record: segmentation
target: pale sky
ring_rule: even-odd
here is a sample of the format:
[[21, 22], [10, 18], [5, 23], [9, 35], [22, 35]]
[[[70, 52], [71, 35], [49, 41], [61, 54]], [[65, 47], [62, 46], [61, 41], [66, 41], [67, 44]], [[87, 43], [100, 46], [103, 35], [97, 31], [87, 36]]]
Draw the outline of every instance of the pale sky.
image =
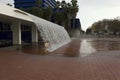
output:
[[[116, 17], [120, 16], [120, 0], [78, 0], [79, 10], [77, 17], [78, 18], [80, 18], [83, 31], [84, 30], [85, 30], [95, 22], [99, 20], [105, 19], [109, 19], [113, 18], [112, 19]], [[13, 5], [13, 0], [0, 0], [0, 2], [5, 3], [12, 3]], [[66, 2], [70, 2], [72, 0], [65, 0]], [[63, 1], [61, 0], [60, 0], [58, 1]]]

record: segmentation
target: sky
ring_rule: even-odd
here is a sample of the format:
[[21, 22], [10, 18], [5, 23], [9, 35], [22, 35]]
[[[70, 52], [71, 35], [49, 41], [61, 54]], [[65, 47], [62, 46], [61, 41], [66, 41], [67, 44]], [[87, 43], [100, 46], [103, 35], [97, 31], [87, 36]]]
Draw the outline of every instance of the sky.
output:
[[[78, 15], [77, 13], [77, 18], [79, 18], [81, 22], [82, 29], [85, 30], [93, 24], [93, 23], [99, 21], [97, 20], [108, 19], [113, 19], [119, 16], [120, 16], [120, 0], [78, 0], [79, 10]], [[9, 3], [13, 4], [14, 3], [13, 0], [0, 0], [1, 3]], [[66, 2], [70, 2], [72, 0], [65, 0]], [[60, 0], [58, 1], [63, 1], [61, 0]]]

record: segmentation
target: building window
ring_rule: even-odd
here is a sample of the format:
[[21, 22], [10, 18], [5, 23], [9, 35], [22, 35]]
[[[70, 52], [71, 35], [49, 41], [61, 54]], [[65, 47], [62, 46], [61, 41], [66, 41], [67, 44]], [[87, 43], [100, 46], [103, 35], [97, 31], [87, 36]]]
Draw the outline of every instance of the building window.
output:
[[31, 26], [25, 25], [21, 25], [21, 31], [31, 31]]
[[3, 31], [11, 31], [11, 29], [10, 24], [4, 23], [3, 26]]
[[11, 28], [9, 23], [4, 23], [0, 22], [0, 32], [11, 31]]

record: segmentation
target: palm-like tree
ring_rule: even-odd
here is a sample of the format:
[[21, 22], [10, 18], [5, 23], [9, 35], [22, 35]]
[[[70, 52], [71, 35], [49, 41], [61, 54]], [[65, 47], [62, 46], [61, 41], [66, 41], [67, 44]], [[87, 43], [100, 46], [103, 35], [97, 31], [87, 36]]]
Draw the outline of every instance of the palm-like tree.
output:
[[67, 23], [69, 31], [70, 29], [71, 31], [71, 24], [72, 14], [73, 16], [72, 11], [72, 5], [69, 3], [67, 3], [67, 10], [66, 8], [67, 18], [68, 22]]
[[61, 2], [61, 8], [66, 8], [67, 4], [66, 6], [66, 1], [64, 0]]
[[[66, 25], [66, 27], [65, 28], [70, 31], [71, 31], [71, 24], [71, 19], [74, 19], [76, 18], [76, 13], [77, 15], [78, 9], [77, 0], [71, 0], [71, 3], [66, 3], [66, 1], [64, 0], [60, 1], [62, 2], [57, 1], [57, 8], [56, 6], [57, 9], [55, 13], [55, 20], [59, 21], [57, 22], [62, 21], [63, 24], [63, 21]], [[62, 10], [62, 12], [59, 11], [60, 7]], [[75, 23], [74, 20], [73, 21], [73, 23]], [[75, 24], [72, 25], [73, 27]]]
[[57, 10], [59, 7], [60, 9], [61, 3], [60, 1], [56, 1], [56, 6]]
[[[77, 13], [79, 9], [77, 3], [79, 1], [75, 0], [71, 0], [71, 4], [70, 11], [71, 16], [73, 25], [70, 26], [74, 28], [73, 29], [72, 28], [70, 32], [71, 34], [72, 37], [75, 32], [75, 20]], [[70, 18], [70, 20], [71, 20], [71, 19]]]
[[[54, 12], [54, 16], [55, 22], [59, 24], [60, 22], [61, 24], [61, 25], [65, 27], [66, 19], [66, 11], [65, 10], [66, 4], [65, 0], [64, 0], [61, 2], [57, 1], [56, 11]], [[60, 11], [61, 10], [63, 11]]]
[[71, 0], [72, 5], [71, 10], [73, 12], [70, 12], [74, 15], [72, 15], [73, 21], [73, 25], [72, 25], [74, 29], [75, 27], [75, 20], [77, 13], [79, 10], [77, 3], [77, 0]]

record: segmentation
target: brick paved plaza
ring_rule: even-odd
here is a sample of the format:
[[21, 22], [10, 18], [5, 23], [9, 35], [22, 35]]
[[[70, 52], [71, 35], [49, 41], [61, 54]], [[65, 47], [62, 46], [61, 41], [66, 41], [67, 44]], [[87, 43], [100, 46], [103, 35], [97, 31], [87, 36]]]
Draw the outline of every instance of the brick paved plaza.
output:
[[[66, 45], [55, 51], [49, 55], [42, 55], [26, 54], [23, 52], [19, 50], [9, 49], [0, 49], [0, 80], [120, 80], [120, 52], [119, 50], [107, 51], [98, 51], [92, 54], [85, 56], [81, 56], [78, 54], [80, 46], [80, 40], [75, 40], [70, 43], [71, 44]], [[77, 53], [76, 54], [74, 57], [73, 53]], [[70, 56], [67, 55], [70, 54]]]

